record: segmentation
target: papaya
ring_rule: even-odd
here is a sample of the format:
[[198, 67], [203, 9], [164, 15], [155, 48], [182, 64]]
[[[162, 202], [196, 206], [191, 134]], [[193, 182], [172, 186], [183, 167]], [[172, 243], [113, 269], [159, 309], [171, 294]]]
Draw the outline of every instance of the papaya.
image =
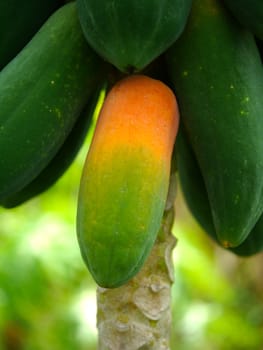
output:
[[224, 0], [226, 7], [230, 10], [233, 15], [240, 23], [242, 25], [258, 37], [258, 38], [263, 39], [263, 4], [262, 0]]
[[39, 1], [31, 0], [9, 0], [0, 2], [0, 70], [18, 54], [26, 44], [30, 41], [33, 36], [40, 28], [52, 13], [64, 4], [62, 0], [37, 0]]
[[99, 2], [95, 0], [77, 0], [77, 4], [80, 21], [85, 36], [88, 42], [98, 54], [118, 68], [121, 71], [128, 73], [143, 71], [141, 70], [167, 49], [180, 35], [184, 29], [191, 6], [192, 0], [135, 0], [131, 1], [115, 0], [110, 1], [105, 0]]
[[263, 215], [261, 215], [251, 232], [244, 242], [238, 246], [234, 248], [230, 248], [231, 251], [237, 255], [241, 257], [249, 257], [259, 253], [262, 253], [263, 249]]
[[80, 184], [77, 213], [77, 233], [80, 249], [83, 259], [97, 284], [103, 287], [112, 288], [122, 285], [135, 275], [140, 269], [148, 255], [153, 245], [160, 227], [168, 190], [172, 152], [178, 127], [179, 116], [176, 99], [172, 91], [162, 82], [143, 75], [132, 75], [116, 83], [107, 95], [100, 112], [94, 135], [84, 166]]
[[256, 37], [256, 43], [259, 51], [259, 55], [260, 53], [262, 64], [263, 62], [263, 40], [257, 39]]
[[45, 23], [18, 55], [0, 72], [0, 201], [18, 192], [36, 178], [52, 159], [65, 141], [88, 100], [101, 83], [104, 72], [104, 63], [88, 45], [84, 37], [77, 17], [76, 4], [71, 2], [58, 9]]
[[253, 35], [238, 24], [226, 10], [219, 0], [195, 0], [193, 4], [187, 25], [183, 34], [167, 53], [166, 57], [171, 83], [177, 96], [181, 115], [187, 134], [200, 168], [208, 196], [214, 224], [218, 238], [223, 246], [235, 247], [241, 244], [247, 237], [263, 212], [263, 125], [262, 121], [263, 101], [263, 68], [259, 53]]
[[2, 207], [9, 209], [19, 206], [41, 194], [46, 191], [56, 183], [61, 178], [71, 165], [75, 159], [79, 151], [83, 145], [90, 127], [92, 119], [100, 94], [101, 88], [99, 88], [89, 100], [87, 104], [76, 121], [72, 129], [64, 142], [55, 155], [47, 165], [35, 179], [19, 191], [10, 196], [3, 199], [0, 204]]
[[[218, 244], [219, 244], [214, 225], [207, 192], [202, 174], [195, 156], [184, 129], [181, 124], [176, 143], [174, 161], [177, 167], [179, 178], [179, 183], [182, 190], [185, 202], [190, 212], [205, 232]], [[243, 243], [234, 248], [228, 248], [228, 250], [233, 252], [236, 255], [244, 257], [248, 257], [263, 251], [263, 216], [262, 214], [256, 224]]]
[[216, 241], [217, 241], [213, 219], [207, 192], [202, 174], [186, 133], [182, 124], [181, 123], [176, 142], [174, 162], [176, 163], [179, 179], [180, 186], [182, 190], [185, 201], [190, 212], [203, 229], [207, 233]]

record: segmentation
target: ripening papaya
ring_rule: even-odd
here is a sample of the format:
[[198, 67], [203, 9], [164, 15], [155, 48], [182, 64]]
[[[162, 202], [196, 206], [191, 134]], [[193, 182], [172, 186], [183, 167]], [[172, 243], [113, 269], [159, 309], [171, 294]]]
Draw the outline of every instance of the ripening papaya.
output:
[[168, 190], [172, 152], [178, 127], [179, 114], [176, 99], [170, 88], [160, 81], [141, 75], [134, 75], [117, 82], [108, 94], [101, 109], [93, 138], [85, 163], [80, 184], [77, 214], [77, 234], [81, 252], [84, 260], [95, 280], [100, 286], [111, 288], [117, 287], [125, 283], [139, 271], [150, 251], [153, 245], [160, 227]]

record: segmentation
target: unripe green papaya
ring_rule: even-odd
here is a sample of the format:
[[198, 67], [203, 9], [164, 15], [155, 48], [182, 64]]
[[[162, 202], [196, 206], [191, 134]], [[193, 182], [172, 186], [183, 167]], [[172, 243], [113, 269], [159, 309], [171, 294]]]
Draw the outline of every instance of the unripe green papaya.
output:
[[22, 51], [0, 72], [0, 201], [17, 193], [34, 180], [50, 162], [63, 144], [88, 100], [101, 82], [105, 69], [104, 63], [87, 44], [82, 32], [78, 19], [75, 2], [71, 2], [58, 9], [44, 24]]
[[229, 9], [233, 15], [243, 26], [249, 30], [259, 38], [263, 39], [263, 0], [224, 0], [224, 2]]
[[245, 30], [232, 18], [219, 1], [215, 0], [195, 0], [192, 9], [185, 31], [167, 54], [169, 73], [177, 96], [183, 123], [197, 159], [205, 183], [217, 236], [222, 245], [234, 247], [242, 243], [249, 234], [263, 212], [263, 127], [262, 119], [263, 107], [263, 66], [252, 34]]
[[[175, 159], [179, 177], [179, 181], [183, 194], [187, 206], [193, 216], [203, 229], [216, 243], [220, 244], [217, 237], [209, 202], [208, 196], [203, 178], [197, 161], [186, 134], [182, 127], [181, 127], [178, 134], [175, 151]], [[263, 215], [261, 215], [259, 219], [248, 236], [243, 243], [236, 247], [228, 249], [238, 256], [250, 256], [258, 253], [263, 250]]]
[[12, 60], [23, 48], [27, 44], [48, 18], [57, 8], [63, 5], [63, 0], [18, 0], [10, 0], [6, 1], [2, 0], [0, 3], [0, 70]]
[[143, 264], [153, 245], [160, 227], [168, 189], [172, 151], [178, 127], [178, 111], [175, 96], [169, 88], [161, 82], [145, 76], [135, 75], [122, 80], [116, 84], [108, 94], [101, 110], [92, 143], [87, 156], [83, 171], [79, 193], [77, 219], [77, 231], [80, 248], [83, 258], [95, 280], [100, 286], [111, 288], [122, 285], [137, 273]]
[[261, 58], [262, 64], [263, 62], [263, 40], [257, 39], [256, 40], [257, 47]]
[[85, 107], [76, 121], [72, 129], [66, 139], [57, 152], [44, 169], [28, 184], [19, 191], [8, 197], [7, 197], [0, 201], [0, 205], [8, 209], [16, 207], [36, 197], [46, 191], [56, 183], [61, 178], [71, 165], [75, 159], [84, 142], [91, 124], [92, 118], [99, 96], [100, 88], [96, 91], [95, 91]]
[[192, 0], [135, 0], [131, 1], [115, 0], [108, 1], [108, 0], [99, 1], [95, 0], [77, 0], [80, 21], [86, 38], [95, 51], [123, 72], [136, 72], [140, 71], [161, 54], [179, 37], [183, 30], [191, 7]]

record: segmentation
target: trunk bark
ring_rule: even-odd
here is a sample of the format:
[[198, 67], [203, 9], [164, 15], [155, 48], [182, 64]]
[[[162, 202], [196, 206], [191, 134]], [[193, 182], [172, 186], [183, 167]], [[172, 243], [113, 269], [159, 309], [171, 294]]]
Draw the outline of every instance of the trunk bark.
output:
[[172, 251], [177, 241], [171, 233], [174, 217], [174, 211], [175, 189], [176, 184], [175, 175], [172, 174], [170, 180], [170, 187], [162, 223], [156, 242], [148, 259], [139, 273], [125, 285], [115, 289], [111, 289], [97, 288], [97, 321], [99, 350], [170, 350], [171, 311], [171, 289], [174, 277], [172, 258]]

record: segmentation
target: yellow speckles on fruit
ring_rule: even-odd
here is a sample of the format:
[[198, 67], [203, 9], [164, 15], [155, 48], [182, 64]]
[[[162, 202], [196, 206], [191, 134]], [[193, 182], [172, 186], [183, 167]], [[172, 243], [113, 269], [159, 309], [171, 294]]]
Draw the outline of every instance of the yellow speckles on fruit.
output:
[[234, 199], [234, 203], [235, 205], [238, 204], [240, 200], [240, 196], [237, 194]]
[[55, 106], [54, 111], [56, 114], [59, 120], [60, 118], [61, 120], [62, 115], [61, 110], [58, 108], [56, 107]]
[[140, 231], [142, 232], [146, 230], [146, 226], [144, 225], [140, 225], [139, 228]]
[[247, 96], [245, 96], [245, 97], [241, 99], [240, 104], [241, 105], [240, 114], [242, 116], [247, 116], [249, 115], [249, 111], [247, 109], [248, 107], [247, 106], [250, 101], [250, 98]]
[[43, 104], [43, 108], [49, 112], [50, 113], [55, 114], [55, 115], [58, 119], [62, 119], [62, 115], [63, 116], [61, 111], [60, 108], [47, 105], [48, 104]]
[[182, 73], [183, 77], [187, 77], [188, 75], [188, 71], [183, 71]]
[[50, 108], [51, 107], [45, 104], [44, 105], [44, 109], [51, 113], [52, 113], [52, 109]]
[[52, 79], [50, 82], [51, 85], [54, 85], [55, 83], [54, 79], [53, 81]]
[[231, 84], [227, 86], [226, 93], [226, 98], [228, 99], [232, 99], [234, 94], [235, 94], [235, 87], [231, 82]]
[[245, 105], [250, 102], [250, 98], [247, 96], [246, 96], [242, 98], [241, 101], [241, 105], [244, 105], [245, 103]]

